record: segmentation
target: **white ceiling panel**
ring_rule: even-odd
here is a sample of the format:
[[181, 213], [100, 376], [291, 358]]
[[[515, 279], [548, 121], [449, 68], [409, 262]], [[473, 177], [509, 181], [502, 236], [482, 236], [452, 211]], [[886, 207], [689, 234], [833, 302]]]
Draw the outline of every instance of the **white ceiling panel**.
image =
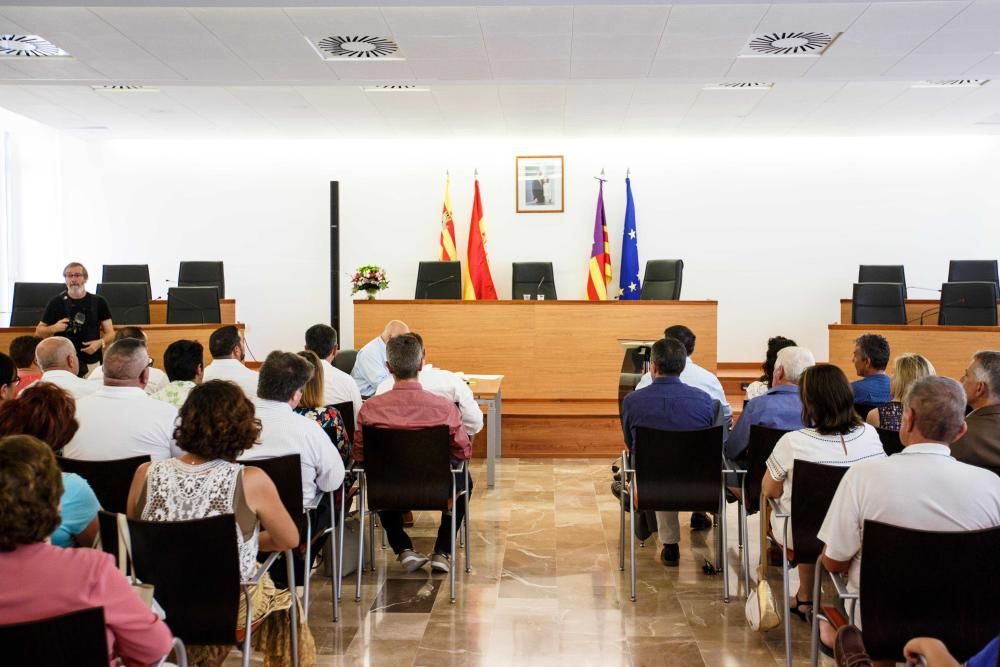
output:
[[572, 84], [567, 86], [565, 100], [567, 108], [584, 105], [601, 104], [627, 104], [631, 101], [635, 85], [627, 82], [602, 83]]
[[992, 54], [981, 60], [964, 72], [962, 78], [985, 79], [1000, 79], [1000, 54]]
[[8, 14], [10, 9], [16, 9], [18, 8], [0, 7], [0, 33], [9, 34], [32, 34], [30, 30], [15, 22]]
[[297, 27], [302, 34], [318, 38], [334, 35], [359, 35], [390, 36], [392, 32], [380, 9], [376, 7], [368, 8], [359, 7], [345, 8], [284, 8], [284, 12]]
[[483, 32], [488, 35], [505, 34], [567, 34], [573, 32], [573, 8], [567, 7], [490, 6], [492, 7], [478, 7], [478, 13]]
[[414, 35], [406, 37], [401, 47], [407, 59], [483, 59], [487, 57], [486, 50], [482, 36], [478, 35], [436, 36], [418, 36]]
[[687, 114], [693, 104], [689, 101], [688, 103], [662, 104], [631, 104], [626, 114], [626, 119], [639, 120], [654, 120], [662, 118], [682, 118]]
[[734, 58], [715, 58], [687, 59], [658, 59], [654, 61], [648, 75], [654, 78], [668, 78], [684, 80], [700, 80], [706, 83], [710, 83], [723, 80], [732, 65]]
[[413, 59], [408, 62], [416, 78], [424, 80], [483, 80], [491, 77], [489, 60], [483, 59], [470, 59], [454, 58], [452, 59], [422, 60]]
[[573, 36], [568, 33], [560, 34], [492, 34], [486, 33], [485, 42], [490, 58], [494, 60], [538, 60], [569, 59], [572, 52], [572, 44]]
[[748, 40], [749, 34], [703, 34], [685, 33], [671, 34], [664, 34], [659, 45], [656, 56], [658, 60], [667, 59], [720, 58], [732, 59], [738, 55]]
[[534, 85], [528, 86], [507, 85], [498, 87], [499, 98], [505, 113], [531, 113], [539, 111], [546, 111], [557, 110], [561, 112], [564, 107], [566, 99], [566, 86], [558, 85]]
[[724, 78], [730, 81], [757, 81], [772, 82], [778, 80], [796, 79], [801, 77], [817, 64], [820, 58], [738, 58], [732, 61], [732, 65]]
[[867, 56], [904, 55], [916, 47], [946, 24], [969, 3], [962, 1], [873, 3], [830, 48], [823, 57], [828, 58]]
[[479, 20], [475, 7], [383, 7], [382, 12], [394, 36], [417, 35], [481, 35]]
[[73, 58], [34, 58], [21, 60], [10, 60], [5, 63], [9, 68], [28, 78], [42, 80], [62, 79], [69, 80], [99, 80], [105, 78], [102, 74], [83, 63]]
[[573, 59], [571, 63], [571, 78], [639, 78], [647, 76], [650, 69], [650, 61], [646, 59], [617, 60], [599, 59]]
[[763, 33], [787, 31], [808, 31], [845, 32], [867, 8], [868, 4], [864, 2], [836, 2], [818, 3], [814, 2], [798, 4], [772, 4], [755, 29], [754, 33]]
[[886, 75], [893, 78], [908, 78], [914, 80], [941, 79], [960, 79], [965, 71], [982, 60], [983, 56], [962, 54], [950, 55], [940, 55], [918, 54], [914, 53], [906, 57], [886, 71]]
[[168, 86], [161, 89], [161, 95], [167, 96], [195, 112], [216, 128], [241, 132], [269, 132], [275, 129], [274, 125], [225, 89], [206, 86]]
[[740, 34], [746, 36], [753, 33], [770, 6], [766, 4], [712, 4], [673, 5], [666, 26], [666, 34], [694, 33], [701, 34]]
[[576, 6], [573, 11], [573, 33], [596, 33], [633, 35], [638, 34], [649, 34], [660, 35], [665, 27], [670, 11], [670, 6]]
[[409, 64], [405, 61], [386, 61], [382, 62], [372, 61], [339, 61], [327, 63], [340, 79], [347, 81], [408, 81], [414, 78], [413, 72]]
[[610, 60], [644, 59], [648, 63], [656, 55], [660, 40], [660, 36], [656, 34], [622, 34], [608, 35], [600, 33], [574, 33], [572, 43], [572, 56], [574, 60], [586, 60], [599, 58]]
[[672, 104], [691, 103], [699, 96], [702, 85], [679, 85], [647, 83], [640, 83], [634, 87], [632, 99], [633, 104]]
[[1000, 3], [996, 0], [976, 0], [949, 22], [946, 29], [961, 31], [995, 31], [1000, 24]]
[[570, 78], [570, 61], [566, 59], [544, 59], [504, 60], [495, 59], [491, 61], [493, 77], [499, 80], [556, 80]]
[[899, 61], [899, 56], [878, 56], [834, 58], [824, 54], [806, 74], [806, 78], [870, 79], [879, 78]]

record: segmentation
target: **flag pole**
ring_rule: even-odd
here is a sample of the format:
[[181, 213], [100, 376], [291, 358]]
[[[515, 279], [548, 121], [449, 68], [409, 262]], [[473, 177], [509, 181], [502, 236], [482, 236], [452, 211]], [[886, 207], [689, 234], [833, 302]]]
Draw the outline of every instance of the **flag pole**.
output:
[[600, 173], [600, 176], [594, 176], [595, 179], [600, 181], [602, 182], [606, 182], [607, 180], [605, 177], [605, 170], [603, 167]]

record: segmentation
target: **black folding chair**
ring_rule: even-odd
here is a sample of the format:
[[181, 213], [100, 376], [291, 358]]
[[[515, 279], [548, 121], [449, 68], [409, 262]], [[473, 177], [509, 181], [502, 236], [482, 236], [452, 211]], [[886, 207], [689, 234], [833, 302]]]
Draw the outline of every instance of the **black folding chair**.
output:
[[876, 428], [879, 437], [886, 455], [889, 456], [901, 452], [903, 449], [898, 431], [894, 431], [881, 428]]
[[58, 457], [56, 459], [60, 469], [64, 472], [77, 474], [88, 482], [104, 510], [115, 513], [126, 513], [127, 500], [130, 487], [136, 471], [142, 464], [151, 461], [150, 455], [131, 458], [102, 461], [91, 461]]
[[357, 350], [351, 349], [342, 349], [337, 351], [332, 364], [336, 368], [350, 375], [356, 362]]
[[350, 401], [341, 403], [334, 404], [334, 406], [340, 414], [343, 420], [346, 432], [347, 432], [349, 441], [353, 441], [355, 428], [354, 404]]
[[42, 665], [49, 667], [107, 666], [108, 662], [108, 651], [103, 607], [94, 607], [35, 621], [0, 626], [0, 643], [2, 647], [4, 664], [17, 665]]

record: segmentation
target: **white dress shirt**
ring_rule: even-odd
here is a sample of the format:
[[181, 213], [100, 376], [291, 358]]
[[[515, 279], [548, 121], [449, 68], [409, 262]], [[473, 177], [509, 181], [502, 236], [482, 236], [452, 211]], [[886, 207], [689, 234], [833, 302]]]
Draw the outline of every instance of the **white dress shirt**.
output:
[[[170, 381], [167, 375], [164, 371], [154, 367], [150, 367], [149, 369], [147, 384], [145, 388], [145, 393], [151, 395], [163, 389]], [[103, 372], [103, 365], [98, 365], [91, 373], [87, 379], [92, 382], [96, 382], [98, 386], [102, 386], [104, 377]]]
[[377, 336], [361, 348], [357, 353], [355, 363], [351, 375], [356, 382], [362, 396], [367, 397], [373, 395], [379, 385], [390, 375], [386, 365], [386, 343], [382, 340], [381, 336]]
[[[732, 409], [728, 402], [723, 388], [717, 376], [695, 363], [689, 356], [684, 368], [679, 377], [684, 384], [700, 389], [708, 393], [711, 398], [719, 400], [722, 406], [725, 421], [730, 421], [732, 417]], [[648, 372], [642, 376], [635, 390], [643, 388], [652, 384], [652, 375]]]
[[40, 382], [49, 382], [59, 387], [69, 393], [75, 399], [79, 399], [94, 393], [100, 388], [100, 386], [79, 377], [68, 371], [62, 370], [50, 370], [44, 372], [39, 379], [27, 386], [26, 389]]
[[230, 381], [241, 387], [248, 398], [253, 399], [257, 396], [257, 387], [259, 376], [258, 372], [249, 369], [240, 361], [236, 359], [214, 359], [204, 370], [203, 379], [204, 383], [211, 380], [223, 380]]
[[77, 401], [76, 417], [79, 423], [79, 428], [72, 440], [65, 446], [62, 454], [68, 458], [87, 460], [111, 460], [147, 455], [156, 460], [178, 456], [183, 452], [176, 445], [173, 436], [178, 410], [170, 404], [152, 399], [139, 387], [117, 387], [103, 386], [93, 394]]
[[351, 376], [337, 368], [325, 360], [321, 360], [324, 374], [324, 405], [334, 405], [347, 402], [352, 402], [355, 421], [362, 404], [362, 397], [357, 384]]
[[[440, 395], [459, 406], [463, 426], [470, 439], [483, 428], [483, 412], [475, 399], [472, 391], [458, 373], [436, 368], [429, 364], [424, 364], [418, 375], [418, 381], [424, 390]], [[395, 379], [391, 375], [378, 386], [376, 394], [383, 394], [393, 388]]]
[[316, 505], [321, 494], [339, 488], [343, 481], [345, 472], [340, 454], [321, 427], [313, 420], [294, 412], [287, 402], [274, 401], [257, 398], [254, 402], [256, 407], [256, 416], [262, 423], [261, 442], [244, 452], [240, 460], [254, 460], [274, 458], [291, 454], [299, 454], [302, 473], [303, 501], [305, 505]]

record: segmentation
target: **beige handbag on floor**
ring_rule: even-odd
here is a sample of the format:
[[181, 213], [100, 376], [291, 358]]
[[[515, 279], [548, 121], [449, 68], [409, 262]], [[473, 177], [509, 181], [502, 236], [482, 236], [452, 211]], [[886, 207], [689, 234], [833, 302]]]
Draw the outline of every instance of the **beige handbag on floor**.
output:
[[758, 632], [766, 632], [779, 626], [781, 621], [777, 611], [773, 594], [767, 580], [767, 499], [762, 492], [760, 502], [760, 560], [757, 570], [757, 583], [755, 587], [750, 593], [746, 602], [745, 611], [748, 624], [752, 629]]
[[154, 585], [139, 582], [134, 573], [134, 566], [132, 554], [130, 533], [126, 515], [119, 512], [116, 516], [118, 532], [118, 563], [120, 572], [129, 580], [133, 589], [148, 607], [153, 607]]

